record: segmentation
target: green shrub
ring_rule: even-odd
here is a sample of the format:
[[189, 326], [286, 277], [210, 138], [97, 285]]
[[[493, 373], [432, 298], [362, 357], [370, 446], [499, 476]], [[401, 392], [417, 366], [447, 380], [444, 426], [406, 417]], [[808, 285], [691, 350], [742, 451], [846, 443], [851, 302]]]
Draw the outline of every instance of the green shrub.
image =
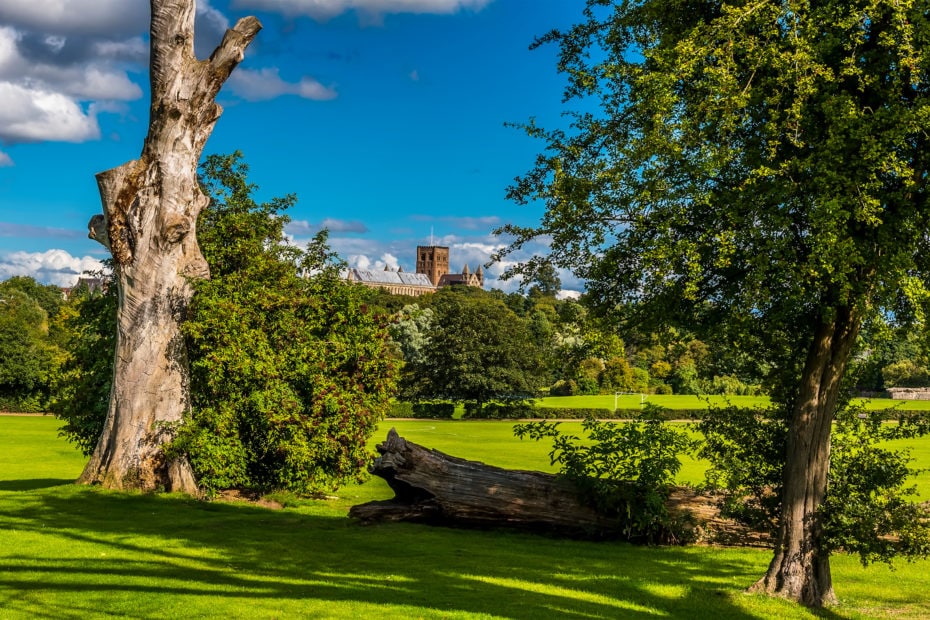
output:
[[463, 419], [524, 419], [536, 417], [536, 413], [537, 409], [531, 404], [524, 401], [514, 401], [516, 402], [498, 403], [488, 403], [479, 408], [476, 403], [466, 403], [464, 409]]
[[559, 380], [550, 387], [549, 396], [573, 396], [579, 394], [579, 388], [577, 383], [573, 380]]
[[[916, 492], [906, 482], [916, 472], [908, 467], [908, 452], [888, 449], [881, 445], [888, 440], [916, 437], [930, 432], [930, 416], [925, 412], [897, 412], [898, 422], [884, 423], [885, 412], [865, 412], [862, 408], [848, 407], [837, 414], [831, 438], [831, 458], [827, 494], [821, 508], [824, 548], [828, 551], [842, 550], [858, 554], [863, 564], [878, 561], [890, 563], [896, 555], [912, 559], [930, 554], [930, 509], [907, 499]], [[756, 528], [776, 530], [780, 514], [783, 470], [788, 429], [787, 412], [780, 407], [758, 410], [735, 407], [708, 409], [700, 425], [706, 441], [699, 454], [712, 463], [706, 474], [708, 486], [726, 491], [722, 513]]]
[[9, 397], [0, 396], [0, 412], [19, 413], [39, 413], [45, 411], [46, 408], [43, 401], [39, 395], [27, 395], [23, 396]]
[[681, 455], [691, 452], [696, 444], [686, 433], [662, 422], [653, 414], [658, 413], [656, 406], [649, 405], [634, 422], [606, 423], [587, 417], [582, 424], [586, 439], [561, 433], [558, 422], [532, 422], [515, 426], [514, 432], [517, 437], [535, 439], [552, 438], [551, 463], [560, 465], [560, 473], [575, 484], [582, 498], [592, 504], [599, 512], [617, 518], [626, 537], [631, 540], [656, 543], [685, 542], [686, 534], [669, 516], [666, 506], [670, 486], [681, 467]]
[[393, 418], [414, 418], [413, 408], [413, 404], [408, 402], [393, 402], [389, 407], [386, 416]]

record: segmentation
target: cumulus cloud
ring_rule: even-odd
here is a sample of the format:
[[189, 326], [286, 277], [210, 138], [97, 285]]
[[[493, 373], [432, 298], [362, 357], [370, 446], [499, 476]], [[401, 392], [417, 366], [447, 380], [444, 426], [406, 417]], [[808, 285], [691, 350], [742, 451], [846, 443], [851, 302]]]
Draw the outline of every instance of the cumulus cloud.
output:
[[12, 158], [6, 153], [0, 150], [0, 167], [7, 167], [15, 165]]
[[238, 8], [253, 8], [279, 12], [290, 16], [305, 15], [319, 21], [325, 21], [348, 11], [353, 10], [361, 14], [375, 17], [391, 13], [414, 13], [449, 14], [464, 10], [480, 10], [492, 0], [234, 0], [233, 5]]
[[[144, 93], [132, 74], [144, 72], [150, 51], [143, 35], [148, 29], [149, 3], [120, 0], [1, 0], [0, 5], [0, 142], [8, 144], [48, 141], [80, 142], [99, 139], [101, 135], [97, 114], [121, 109], [118, 104], [139, 99]], [[312, 99], [332, 99], [336, 92], [308, 77], [294, 83], [285, 82], [277, 74], [277, 69], [250, 73], [235, 72], [241, 97], [253, 101], [291, 94]], [[207, 0], [197, 0], [195, 49], [201, 57], [207, 56], [220, 41], [230, 21]]]
[[119, 0], [4, 0], [0, 5], [0, 22], [31, 30], [49, 32], [65, 36], [76, 35], [110, 37], [136, 33], [146, 29], [149, 16], [149, 8], [148, 3]]
[[278, 68], [266, 68], [255, 70], [239, 68], [228, 80], [227, 85], [234, 94], [248, 101], [260, 101], [269, 100], [284, 95], [296, 95], [305, 99], [318, 100], [333, 100], [337, 95], [336, 91], [332, 88], [324, 86], [313, 78], [306, 76], [297, 82], [287, 82], [280, 77]]
[[[28, 7], [14, 2], [0, 7], [0, 140], [9, 143], [48, 141], [81, 142], [100, 138], [97, 112], [115, 102], [138, 99], [142, 94], [142, 89], [128, 78], [126, 59], [139, 55], [139, 43], [110, 38], [95, 40], [86, 36], [73, 35], [66, 29], [59, 31], [30, 31], [4, 20], [9, 17], [10, 7], [22, 11], [12, 17], [29, 17]], [[46, 25], [55, 26], [57, 22], [53, 19]]]
[[378, 259], [371, 259], [368, 255], [362, 254], [350, 255], [345, 259], [349, 267], [356, 268], [362, 270], [381, 271], [387, 268], [395, 272], [401, 265], [396, 256], [388, 252], [384, 252]]
[[93, 111], [84, 112], [75, 101], [62, 94], [47, 91], [30, 89], [12, 84], [0, 82], [0, 139], [13, 143], [52, 140], [75, 142], [80, 142], [99, 137], [100, 131]]
[[65, 287], [73, 286], [84, 272], [98, 270], [103, 267], [102, 263], [98, 260], [89, 256], [75, 257], [63, 250], [53, 249], [43, 252], [14, 252], [0, 255], [0, 280], [15, 276], [30, 276], [41, 282]]

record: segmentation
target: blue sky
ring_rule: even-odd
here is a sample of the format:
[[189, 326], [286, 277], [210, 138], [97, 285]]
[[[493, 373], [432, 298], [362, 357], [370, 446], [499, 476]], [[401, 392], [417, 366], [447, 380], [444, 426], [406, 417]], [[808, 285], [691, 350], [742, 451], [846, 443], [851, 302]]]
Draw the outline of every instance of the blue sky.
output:
[[[218, 99], [225, 109], [204, 153], [243, 152], [262, 199], [294, 192], [299, 197], [288, 232], [301, 244], [323, 225], [330, 229], [332, 245], [353, 267], [414, 269], [414, 246], [430, 241], [450, 246], [453, 266], [481, 264], [502, 241], [489, 232], [502, 223], [535, 224], [542, 208], [517, 206], [504, 198], [509, 182], [529, 169], [542, 144], [503, 124], [537, 118], [545, 127], [561, 124], [563, 77], [556, 73], [554, 48], [528, 49], [535, 36], [573, 24], [581, 18], [582, 0], [198, 0], [197, 46], [200, 57], [208, 55], [228, 24], [249, 13], [258, 16], [265, 26]], [[101, 209], [93, 175], [138, 156], [147, 127], [148, 0], [4, 0], [0, 5], [0, 279], [20, 273], [65, 286], [103, 257], [103, 247], [85, 237], [87, 221]], [[497, 283], [498, 265], [488, 271], [491, 286], [512, 290], [515, 283]], [[568, 274], [562, 274], [566, 289], [580, 287]], [[544, 243], [529, 250], [545, 253]]]

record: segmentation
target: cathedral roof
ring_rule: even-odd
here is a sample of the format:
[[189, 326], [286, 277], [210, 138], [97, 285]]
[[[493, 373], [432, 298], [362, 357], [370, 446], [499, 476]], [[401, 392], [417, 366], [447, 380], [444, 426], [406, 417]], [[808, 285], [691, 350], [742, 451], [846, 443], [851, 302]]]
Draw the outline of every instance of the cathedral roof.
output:
[[351, 267], [346, 275], [347, 279], [372, 284], [419, 286], [434, 288], [429, 278], [426, 274], [385, 271], [365, 270]]

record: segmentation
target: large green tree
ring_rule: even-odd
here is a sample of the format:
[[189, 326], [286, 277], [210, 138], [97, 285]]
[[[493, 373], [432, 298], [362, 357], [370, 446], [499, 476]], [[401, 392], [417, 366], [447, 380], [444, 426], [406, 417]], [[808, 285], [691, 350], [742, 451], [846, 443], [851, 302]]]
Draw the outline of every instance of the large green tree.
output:
[[419, 350], [419, 355], [408, 362], [402, 384], [402, 395], [412, 400], [449, 400], [474, 403], [478, 409], [493, 401], [521, 401], [534, 397], [541, 384], [543, 369], [541, 356], [526, 322], [511, 311], [502, 301], [482, 291], [465, 287], [450, 287], [437, 292], [431, 306], [433, 317], [427, 332], [427, 341]]
[[[370, 456], [366, 444], [386, 410], [394, 390], [396, 370], [385, 322], [366, 308], [367, 289], [343, 282], [322, 234], [304, 250], [288, 243], [283, 229], [289, 220], [285, 212], [296, 200], [291, 195], [258, 204], [254, 199], [255, 186], [247, 181], [248, 169], [239, 154], [207, 157], [201, 167], [201, 185], [211, 201], [198, 220], [198, 241], [211, 272], [211, 278], [194, 284], [196, 294], [181, 326], [189, 352], [191, 409], [180, 421], [162, 429], [174, 437], [164, 449], [166, 458], [190, 463], [199, 489], [209, 493], [234, 486], [259, 491], [282, 489], [304, 494], [326, 492], [364, 475]], [[116, 293], [112, 285], [103, 295], [85, 295], [77, 304], [79, 315], [73, 322], [72, 357], [59, 401], [58, 414], [67, 421], [63, 433], [90, 455], [104, 426], [115, 348]]]
[[927, 0], [762, 0], [751, 2], [668, 0], [588, 0], [582, 22], [566, 31], [552, 31], [538, 42], [559, 45], [559, 70], [567, 75], [566, 100], [579, 102], [568, 129], [545, 130], [530, 123], [528, 131], [548, 144], [533, 170], [518, 180], [511, 193], [519, 201], [541, 200], [547, 208], [539, 227], [506, 229], [518, 237], [512, 249], [541, 234], [552, 237], [552, 261], [588, 280], [589, 298], [603, 309], [628, 301], [634, 316], [718, 327], [771, 363], [774, 396], [790, 410], [780, 524], [773, 561], [755, 588], [818, 606], [835, 600], [819, 511], [828, 489], [831, 423], [842, 398], [843, 380], [864, 319], [878, 312], [893, 315], [897, 321], [924, 320], [930, 275], [930, 209], [927, 202], [930, 106], [930, 20]]

